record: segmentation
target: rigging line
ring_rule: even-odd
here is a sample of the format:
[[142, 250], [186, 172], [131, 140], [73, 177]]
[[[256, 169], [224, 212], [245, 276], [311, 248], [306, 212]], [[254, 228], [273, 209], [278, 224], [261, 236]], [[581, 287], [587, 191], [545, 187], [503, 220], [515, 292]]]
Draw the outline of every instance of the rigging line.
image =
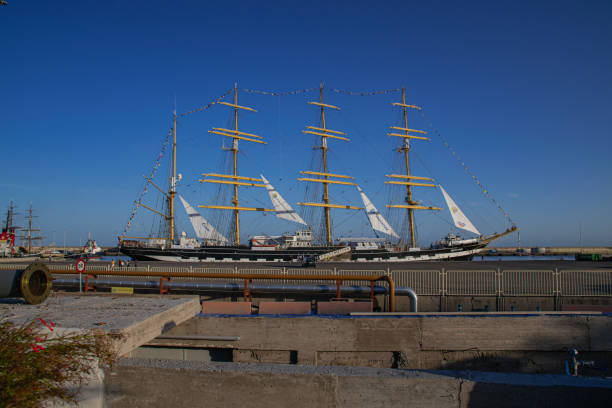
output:
[[349, 95], [354, 96], [369, 96], [389, 94], [399, 92], [401, 91], [401, 88], [398, 88], [386, 90], [363, 91], [352, 91], [342, 90], [334, 88], [330, 89], [336, 93]]
[[194, 109], [177, 115], [178, 117], [182, 117], [198, 112], [209, 109], [211, 107], [223, 99], [227, 96], [232, 92], [233, 92], [234, 88], [231, 88], [223, 94], [212, 102], [199, 108]]
[[440, 214], [436, 212], [433, 212], [433, 215], [443, 221], [450, 225], [451, 227], [455, 227], [454, 223], [453, 223], [446, 218], [444, 217]]
[[[440, 179], [437, 177], [435, 175], [431, 170], [425, 163], [417, 152], [411, 152], [416, 157], [418, 161], [423, 167], [428, 175], [431, 177], [439, 184]], [[492, 230], [496, 229], [483, 217], [477, 212], [472, 212], [472, 215], [476, 216], [485, 224]], [[463, 208], [472, 208], [468, 206], [467, 207], [466, 203], [460, 200], [456, 197], [453, 199]], [[438, 213], [434, 211], [434, 215], [438, 216], [438, 217], [451, 225], [455, 225], [446, 220]], [[435, 205], [435, 203], [430, 200], [424, 200], [423, 202], [430, 205]]]
[[240, 90], [247, 93], [263, 95], [276, 96], [288, 96], [292, 95], [308, 93], [320, 89], [317, 87], [312, 87], [314, 88], [300, 89], [292, 91], [267, 91], [257, 90], [245, 88], [241, 88]]
[[463, 161], [459, 155], [449, 144], [442, 136], [438, 130], [434, 127], [431, 121], [427, 118], [421, 109], [419, 112], [421, 116], [425, 121], [428, 125], [433, 133], [435, 133], [445, 146], [451, 153], [464, 169], [467, 174], [472, 177], [474, 181], [480, 188], [485, 196], [487, 196], [512, 226], [515, 226], [515, 224], [505, 210], [501, 206], [492, 196], [486, 188], [480, 181], [471, 171]]
[[[160, 165], [160, 162], [164, 155], [169, 142], [171, 136], [173, 132], [173, 128], [171, 127], [162, 145], [160, 152], [155, 160], [154, 165], [149, 175], [149, 179], [153, 179]], [[148, 180], [144, 185], [136, 203], [134, 203], [132, 211], [124, 228], [122, 235], [126, 235], [130, 228], [134, 217], [140, 205], [139, 204], [146, 193], [148, 188]]]
[[[335, 229], [337, 229], [343, 225], [350, 220], [352, 220], [355, 216], [355, 214], [349, 214], [344, 217], [341, 218], [340, 221], [336, 222], [334, 225]], [[361, 217], [360, 216], [357, 222], [359, 222], [363, 221]], [[365, 225], [369, 226], [366, 221], [366, 223]], [[340, 217], [336, 217], [337, 220]]]
[[[417, 152], [413, 152], [413, 154], [428, 174], [431, 177], [440, 185], [440, 180], [431, 170], [424, 162], [421, 158]], [[477, 211], [473, 210], [471, 215], [476, 217], [485, 224], [489, 228], [493, 231], [497, 229], [490, 223]], [[462, 208], [468, 208], [472, 209], [472, 206], [468, 206], [465, 202], [454, 196], [453, 198], [458, 205]], [[432, 201], [424, 200], [425, 203], [429, 203], [429, 205], [436, 205]], [[439, 216], [440, 213], [434, 212], [435, 215]]]
[[[381, 144], [379, 143], [374, 143], [367, 139], [365, 135], [357, 129], [350, 132], [351, 136], [357, 136], [361, 141], [365, 145], [369, 146], [369, 152], [374, 152], [382, 161], [383, 163], [387, 160], [377, 147]], [[355, 116], [350, 114], [345, 114], [344, 111], [340, 111], [340, 118], [346, 122], [346, 118], [349, 117], [349, 122], [356, 122], [350, 119]]]
[[276, 118], [276, 128], [279, 141], [279, 174], [283, 175], [283, 134], [280, 123], [281, 121], [281, 112], [280, 114], [281, 106], [281, 100], [280, 95], [276, 98], [277, 117]]

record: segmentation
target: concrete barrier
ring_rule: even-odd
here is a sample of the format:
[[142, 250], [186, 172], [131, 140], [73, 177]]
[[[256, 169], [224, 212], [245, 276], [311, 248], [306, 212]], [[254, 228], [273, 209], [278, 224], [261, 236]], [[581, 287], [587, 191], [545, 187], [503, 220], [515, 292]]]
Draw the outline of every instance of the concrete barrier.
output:
[[251, 314], [251, 302], [242, 302], [220, 301], [206, 301], [202, 303], [202, 314], [219, 314], [242, 315]]
[[[568, 348], [578, 348], [583, 359], [594, 360], [601, 367], [612, 367], [612, 317], [598, 313], [508, 313], [495, 314], [487, 313], [447, 313], [397, 314], [336, 318], [310, 316], [286, 318], [282, 317], [200, 317], [192, 319], [177, 327], [167, 334], [181, 336], [202, 333], [212, 336], [237, 335], [240, 339], [229, 344], [234, 355], [241, 357], [233, 361], [278, 362], [277, 351], [292, 352], [295, 363], [307, 365], [343, 365], [373, 367], [424, 369], [467, 369], [532, 373], [563, 373]], [[210, 348], [226, 347], [215, 341], [190, 342], [189, 347]], [[606, 371], [586, 370], [585, 375], [604, 375]], [[163, 341], [164, 347], [172, 347], [172, 341]], [[291, 358], [285, 356], [286, 363]]]
[[282, 314], [303, 315], [307, 315], [311, 314], [311, 302], [259, 302], [259, 314]]
[[341, 302], [337, 301], [329, 302], [319, 301], [321, 302], [317, 302], [317, 314], [347, 315], [354, 312], [372, 312], [372, 302]]
[[129, 360], [120, 361], [106, 378], [106, 403], [108, 407], [214, 407], [247, 406], [253, 408], [286, 407], [298, 408], [359, 407], [445, 407], [462, 408], [530, 406], [543, 407], [607, 406], [612, 395], [612, 381], [608, 379], [589, 379], [561, 376], [546, 376], [447, 371], [433, 372], [345, 367], [305, 367], [285, 365], [260, 365], [228, 363], [210, 363], [158, 360]]

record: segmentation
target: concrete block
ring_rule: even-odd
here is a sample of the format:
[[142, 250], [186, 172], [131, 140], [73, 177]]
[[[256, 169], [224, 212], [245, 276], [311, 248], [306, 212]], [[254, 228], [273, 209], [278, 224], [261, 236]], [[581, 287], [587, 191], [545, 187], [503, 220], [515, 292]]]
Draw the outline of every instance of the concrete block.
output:
[[[201, 340], [194, 342], [177, 341], [182, 347], [227, 347], [241, 351], [240, 361], [257, 361], [263, 350], [271, 352], [293, 350], [297, 352], [297, 363], [306, 365], [330, 364], [348, 364], [360, 366], [373, 366], [373, 360], [384, 360], [377, 353], [393, 353], [397, 366], [403, 368], [493, 370], [558, 373], [569, 347], [576, 347], [582, 354], [590, 350], [601, 353], [612, 350], [612, 318], [604, 315], [580, 314], [565, 315], [558, 311], [556, 314], [539, 314], [526, 316], [519, 313], [485, 313], [469, 315], [465, 313], [382, 316], [351, 318], [331, 318], [318, 316], [276, 317], [254, 315], [235, 317], [199, 316], [170, 331], [170, 335], [237, 336], [237, 340], [229, 342]], [[604, 363], [601, 354], [589, 358]], [[256, 355], [248, 355], [252, 349]]]
[[564, 304], [560, 306], [562, 311], [597, 311], [605, 313], [612, 313], [612, 305], [590, 305], [584, 304], [586, 305], [572, 304]]
[[0, 316], [19, 324], [40, 318], [55, 324], [56, 329], [85, 330], [100, 330], [110, 333], [117, 333], [123, 335], [115, 344], [117, 354], [123, 355], [197, 315], [200, 310], [199, 296], [169, 296], [149, 295], [121, 296], [105, 294], [53, 294], [41, 305], [4, 304], [0, 305]]
[[402, 378], [385, 378], [377, 381], [366, 377], [355, 377], [351, 378], [339, 376], [336, 390], [338, 402], [336, 406], [341, 407], [426, 407], [436, 408], [449, 407], [454, 408], [460, 406], [459, 394], [460, 390], [460, 381], [453, 377], [441, 378], [411, 378], [409, 382]]
[[311, 314], [311, 302], [259, 302], [259, 314], [280, 314], [303, 315], [307, 315]]
[[287, 407], [300, 408], [337, 407], [460, 407], [553, 407], [608, 406], [612, 392], [612, 380], [560, 375], [538, 375], [478, 372], [440, 371], [434, 373], [422, 371], [356, 367], [306, 367], [293, 365], [214, 363], [132, 359], [120, 361], [106, 377], [106, 404], [110, 407], [166, 407], [170, 406], [191, 407], [222, 407], [247, 405], [253, 408]]
[[184, 354], [183, 359], [187, 361], [191, 361], [210, 362], [211, 360], [211, 354], [209, 350], [205, 349], [184, 349]]
[[140, 347], [130, 352], [130, 357], [134, 358], [147, 359], [153, 358], [154, 359], [184, 360], [184, 353], [182, 349], [174, 348], [150, 347]]
[[372, 302], [343, 302], [337, 301], [335, 302], [317, 302], [317, 314], [332, 314], [343, 315], [349, 314], [353, 312], [372, 312]]
[[297, 352], [288, 350], [235, 350], [233, 352], [233, 362], [240, 363], [270, 363], [287, 364], [296, 363], [297, 357]]
[[317, 366], [355, 366], [379, 368], [393, 368], [395, 362], [394, 353], [389, 351], [380, 352], [358, 351], [319, 351], [317, 354]]
[[472, 349], [477, 350], [516, 350], [561, 351], [573, 346], [579, 349], [587, 349], [590, 345], [587, 323], [587, 316], [565, 316], [561, 315], [553, 316], [514, 316], [510, 315], [489, 317], [449, 315], [445, 317], [427, 317], [422, 320], [422, 350], [432, 350], [455, 351]]
[[594, 351], [604, 351], [608, 352], [612, 351], [612, 318], [608, 316], [591, 316], [587, 318], [588, 321], [590, 344], [589, 350]]
[[240, 315], [244, 315], [251, 314], [251, 302], [235, 302], [213, 301], [202, 302], [202, 314], [221, 314]]
[[465, 351], [425, 351], [420, 353], [420, 367], [407, 367], [434, 370], [472, 370], [492, 372], [539, 373], [565, 374], [563, 362], [567, 357], [567, 352], [563, 351], [556, 352], [516, 351], [489, 351], [467, 350]]
[[[377, 318], [367, 319], [363, 318], [355, 321], [355, 338], [353, 350], [370, 351], [399, 351], [403, 352], [411, 359], [417, 361], [421, 338], [420, 337], [421, 330], [420, 326], [421, 318], [391, 319]], [[416, 367], [412, 361], [411, 366]]]

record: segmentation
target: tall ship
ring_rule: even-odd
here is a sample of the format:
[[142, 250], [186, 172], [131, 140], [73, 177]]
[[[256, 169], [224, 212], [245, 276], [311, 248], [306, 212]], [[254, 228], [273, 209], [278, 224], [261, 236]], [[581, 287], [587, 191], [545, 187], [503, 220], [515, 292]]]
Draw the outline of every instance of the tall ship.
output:
[[[327, 110], [341, 110], [338, 106], [325, 103], [323, 84], [319, 88], [319, 100], [307, 102], [320, 112], [320, 119], [316, 126], [309, 125], [301, 132], [315, 137], [317, 141], [314, 147], [320, 167], [301, 171], [297, 181], [322, 187], [321, 201], [299, 201], [303, 213], [313, 209], [323, 209], [323, 232], [317, 240], [312, 229], [263, 175], [245, 175], [239, 172], [239, 153], [244, 151], [243, 144], [267, 144], [263, 137], [239, 127], [239, 112], [257, 112], [253, 108], [238, 104], [238, 85], [233, 88], [233, 102], [219, 101], [215, 103], [229, 107], [233, 114], [231, 127], [212, 127], [209, 133], [229, 139], [230, 146], [222, 148], [230, 154], [230, 171], [203, 173], [200, 182], [229, 187], [230, 194], [225, 194], [227, 202], [200, 205], [196, 207], [218, 211], [231, 225], [229, 232], [224, 234], [215, 223], [207, 220], [176, 191], [181, 177], [177, 172], [176, 128], [177, 114], [173, 115], [171, 165], [168, 191], [163, 190], [150, 178], [146, 177], [145, 191], [149, 183], [163, 195], [165, 207], [162, 211], [142, 202], [142, 195], [135, 203], [137, 208], [143, 207], [162, 217], [162, 233], [155, 236], [135, 237], [125, 234], [120, 237], [119, 248], [122, 253], [136, 260], [152, 260], [182, 262], [292, 262], [302, 262], [309, 259], [330, 257], [342, 253], [345, 260], [365, 262], [396, 262], [455, 259], [468, 260], [475, 256], [492, 241], [517, 230], [514, 224], [503, 232], [486, 236], [481, 234], [443, 187], [432, 178], [414, 175], [410, 165], [412, 143], [430, 140], [425, 131], [409, 128], [408, 111], [420, 107], [406, 103], [406, 91], [403, 87], [401, 101], [392, 102], [393, 109], [399, 109], [404, 122], [397, 126], [391, 126], [387, 137], [399, 138], [400, 144], [396, 151], [402, 158], [402, 171], [384, 175], [384, 183], [405, 189], [404, 202], [386, 204], [387, 208], [405, 211], [406, 236], [403, 240], [378, 210], [352, 176], [335, 172], [328, 153], [331, 143], [351, 142], [345, 132], [328, 127], [326, 116]], [[471, 237], [464, 238], [452, 233], [425, 248], [418, 247], [415, 223], [415, 211], [442, 211], [441, 207], [425, 205], [415, 199], [416, 188], [438, 188], [449, 210], [455, 227], [471, 233]], [[241, 215], [244, 211], [273, 214], [298, 226], [294, 234], [251, 236], [247, 244], [240, 242]], [[345, 210], [365, 213], [376, 238], [347, 237], [334, 239], [333, 232], [332, 211]], [[244, 188], [266, 189], [272, 208], [254, 207], [242, 204], [239, 192]], [[176, 198], [177, 194], [195, 231], [196, 238], [189, 238], [186, 233], [176, 234]], [[364, 206], [334, 202], [332, 191], [337, 186], [356, 188]]]
[[16, 239], [16, 232], [21, 228], [14, 225], [14, 220], [15, 214], [15, 207], [11, 199], [7, 212], [5, 220], [2, 224], [2, 229], [0, 233], [0, 258], [4, 258], [15, 257], [17, 254], [15, 241]]

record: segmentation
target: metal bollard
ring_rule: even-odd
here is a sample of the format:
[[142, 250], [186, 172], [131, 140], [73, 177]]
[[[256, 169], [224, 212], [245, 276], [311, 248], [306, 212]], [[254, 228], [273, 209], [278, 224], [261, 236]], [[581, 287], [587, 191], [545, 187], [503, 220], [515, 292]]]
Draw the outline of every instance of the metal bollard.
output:
[[40, 304], [47, 298], [52, 288], [52, 277], [47, 266], [41, 263], [33, 263], [24, 270], [0, 271], [0, 298], [17, 297], [23, 297], [28, 304]]

